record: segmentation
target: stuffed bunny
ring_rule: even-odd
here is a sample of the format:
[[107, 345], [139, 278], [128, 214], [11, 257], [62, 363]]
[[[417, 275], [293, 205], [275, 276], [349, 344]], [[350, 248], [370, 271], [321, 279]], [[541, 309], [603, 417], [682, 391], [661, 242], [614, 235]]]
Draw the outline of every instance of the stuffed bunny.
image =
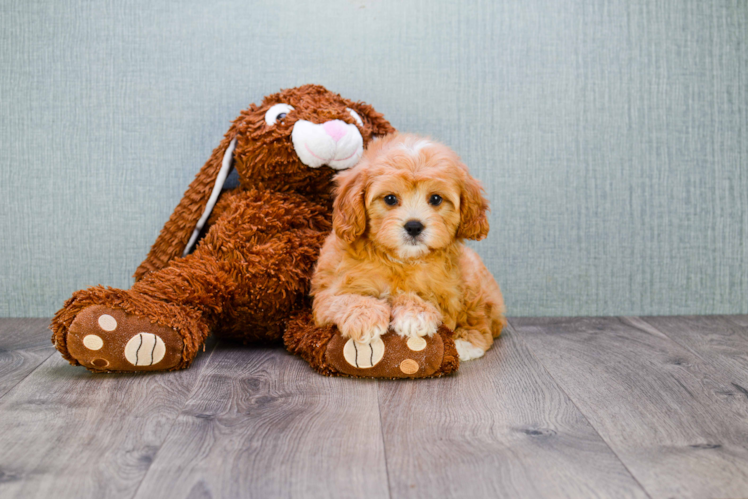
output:
[[[280, 340], [290, 318], [308, 311], [309, 282], [321, 246], [331, 227], [333, 174], [356, 165], [371, 138], [395, 131], [384, 117], [367, 104], [350, 101], [317, 85], [307, 85], [273, 94], [242, 112], [196, 177], [135, 274], [136, 282], [128, 291], [98, 286], [75, 292], [51, 322], [53, 344], [69, 362], [97, 372], [170, 370], [188, 368], [209, 334], [248, 343]], [[239, 175], [239, 187], [223, 190], [225, 180], [233, 167]]]

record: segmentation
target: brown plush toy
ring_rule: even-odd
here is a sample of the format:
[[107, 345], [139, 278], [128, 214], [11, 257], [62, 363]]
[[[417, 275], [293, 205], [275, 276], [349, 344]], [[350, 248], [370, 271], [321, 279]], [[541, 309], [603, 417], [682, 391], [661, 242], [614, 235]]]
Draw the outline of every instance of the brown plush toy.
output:
[[[136, 283], [129, 291], [98, 286], [75, 292], [51, 321], [52, 341], [66, 360], [94, 371], [136, 371], [181, 369], [190, 365], [209, 333], [242, 342], [279, 341], [291, 316], [308, 310], [309, 281], [323, 241], [331, 229], [333, 175], [336, 171], [354, 166], [363, 154], [363, 148], [375, 136], [394, 132], [393, 127], [371, 105], [350, 101], [317, 85], [306, 85], [267, 96], [260, 105], [252, 105], [235, 120], [219, 146], [195, 178], [135, 275]], [[232, 165], [239, 177], [239, 187], [221, 190]]]

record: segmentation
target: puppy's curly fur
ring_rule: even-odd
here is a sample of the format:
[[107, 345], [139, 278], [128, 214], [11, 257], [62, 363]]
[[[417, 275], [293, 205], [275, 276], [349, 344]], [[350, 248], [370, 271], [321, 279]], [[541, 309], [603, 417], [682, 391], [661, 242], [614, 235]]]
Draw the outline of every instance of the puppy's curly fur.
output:
[[455, 153], [445, 146], [415, 135], [395, 134], [373, 141], [358, 166], [337, 176], [338, 193], [334, 203], [333, 231], [325, 241], [312, 282], [314, 320], [319, 327], [335, 324], [343, 336], [365, 343], [391, 328], [404, 337], [433, 335], [441, 324], [454, 331], [457, 348], [462, 361], [479, 357], [491, 346], [506, 324], [504, 302], [500, 288], [477, 254], [462, 243], [464, 239], [481, 240], [488, 234], [489, 226], [486, 216], [488, 205], [479, 182], [473, 178]]

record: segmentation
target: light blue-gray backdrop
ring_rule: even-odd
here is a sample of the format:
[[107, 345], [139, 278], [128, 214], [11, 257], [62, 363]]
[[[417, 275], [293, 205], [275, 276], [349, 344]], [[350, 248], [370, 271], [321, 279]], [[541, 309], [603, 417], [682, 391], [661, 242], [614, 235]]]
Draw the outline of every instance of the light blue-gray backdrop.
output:
[[456, 149], [485, 185], [492, 201], [491, 235], [476, 247], [504, 289], [510, 315], [596, 315], [748, 312], [748, 1], [610, 0], [422, 1], [330, 0], [271, 2], [223, 1], [20, 1], [0, 2], [0, 199], [0, 316], [50, 316], [74, 290], [98, 283], [128, 288], [132, 274], [189, 183], [241, 109], [278, 89], [313, 82], [376, 106], [398, 129], [428, 134]]

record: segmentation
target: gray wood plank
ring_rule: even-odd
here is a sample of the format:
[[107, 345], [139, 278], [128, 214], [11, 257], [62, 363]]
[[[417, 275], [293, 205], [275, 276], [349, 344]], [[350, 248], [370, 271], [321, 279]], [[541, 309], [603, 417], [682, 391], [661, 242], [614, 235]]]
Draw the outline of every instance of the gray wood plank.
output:
[[718, 370], [725, 380], [735, 387], [732, 396], [739, 398], [748, 397], [748, 328], [739, 326], [728, 317], [718, 316], [665, 316], [661, 317], [644, 317], [640, 319], [657, 329], [685, 348], [699, 356]]
[[482, 359], [462, 364], [456, 376], [439, 379], [410, 382], [380, 381], [380, 404], [390, 485], [393, 497], [645, 497], [645, 493], [589, 423], [528, 350], [516, 333], [508, 327], [501, 339]]
[[53, 355], [0, 400], [0, 478], [0, 497], [132, 497], [181, 408], [195, 385], [208, 356], [204, 352], [189, 370], [167, 373], [122, 375], [89, 373], [83, 368], [70, 365], [58, 355]]
[[748, 327], [748, 315], [730, 315], [724, 317], [738, 325], [745, 327]]
[[26, 378], [45, 361], [57, 351], [51, 345], [48, 347], [42, 347], [8, 351], [0, 351], [0, 400], [14, 387]]
[[42, 346], [47, 347], [52, 346], [51, 339], [51, 332], [49, 329], [50, 319], [46, 318], [0, 318], [0, 352], [7, 351], [38, 347]]
[[179, 416], [166, 442], [159, 451], [136, 497], [389, 497], [377, 401], [376, 381], [323, 377], [313, 372], [305, 362], [288, 354], [283, 348], [248, 348], [222, 345], [214, 354], [194, 394]]
[[748, 495], [748, 450], [745, 445], [748, 432], [748, 399], [733, 397], [734, 389], [715, 368], [643, 321], [629, 318], [528, 318], [510, 320], [536, 356], [576, 404], [650, 495], [657, 497], [741, 497]]
[[38, 367], [56, 351], [50, 342], [49, 319], [21, 318], [1, 318], [0, 323], [0, 399]]

